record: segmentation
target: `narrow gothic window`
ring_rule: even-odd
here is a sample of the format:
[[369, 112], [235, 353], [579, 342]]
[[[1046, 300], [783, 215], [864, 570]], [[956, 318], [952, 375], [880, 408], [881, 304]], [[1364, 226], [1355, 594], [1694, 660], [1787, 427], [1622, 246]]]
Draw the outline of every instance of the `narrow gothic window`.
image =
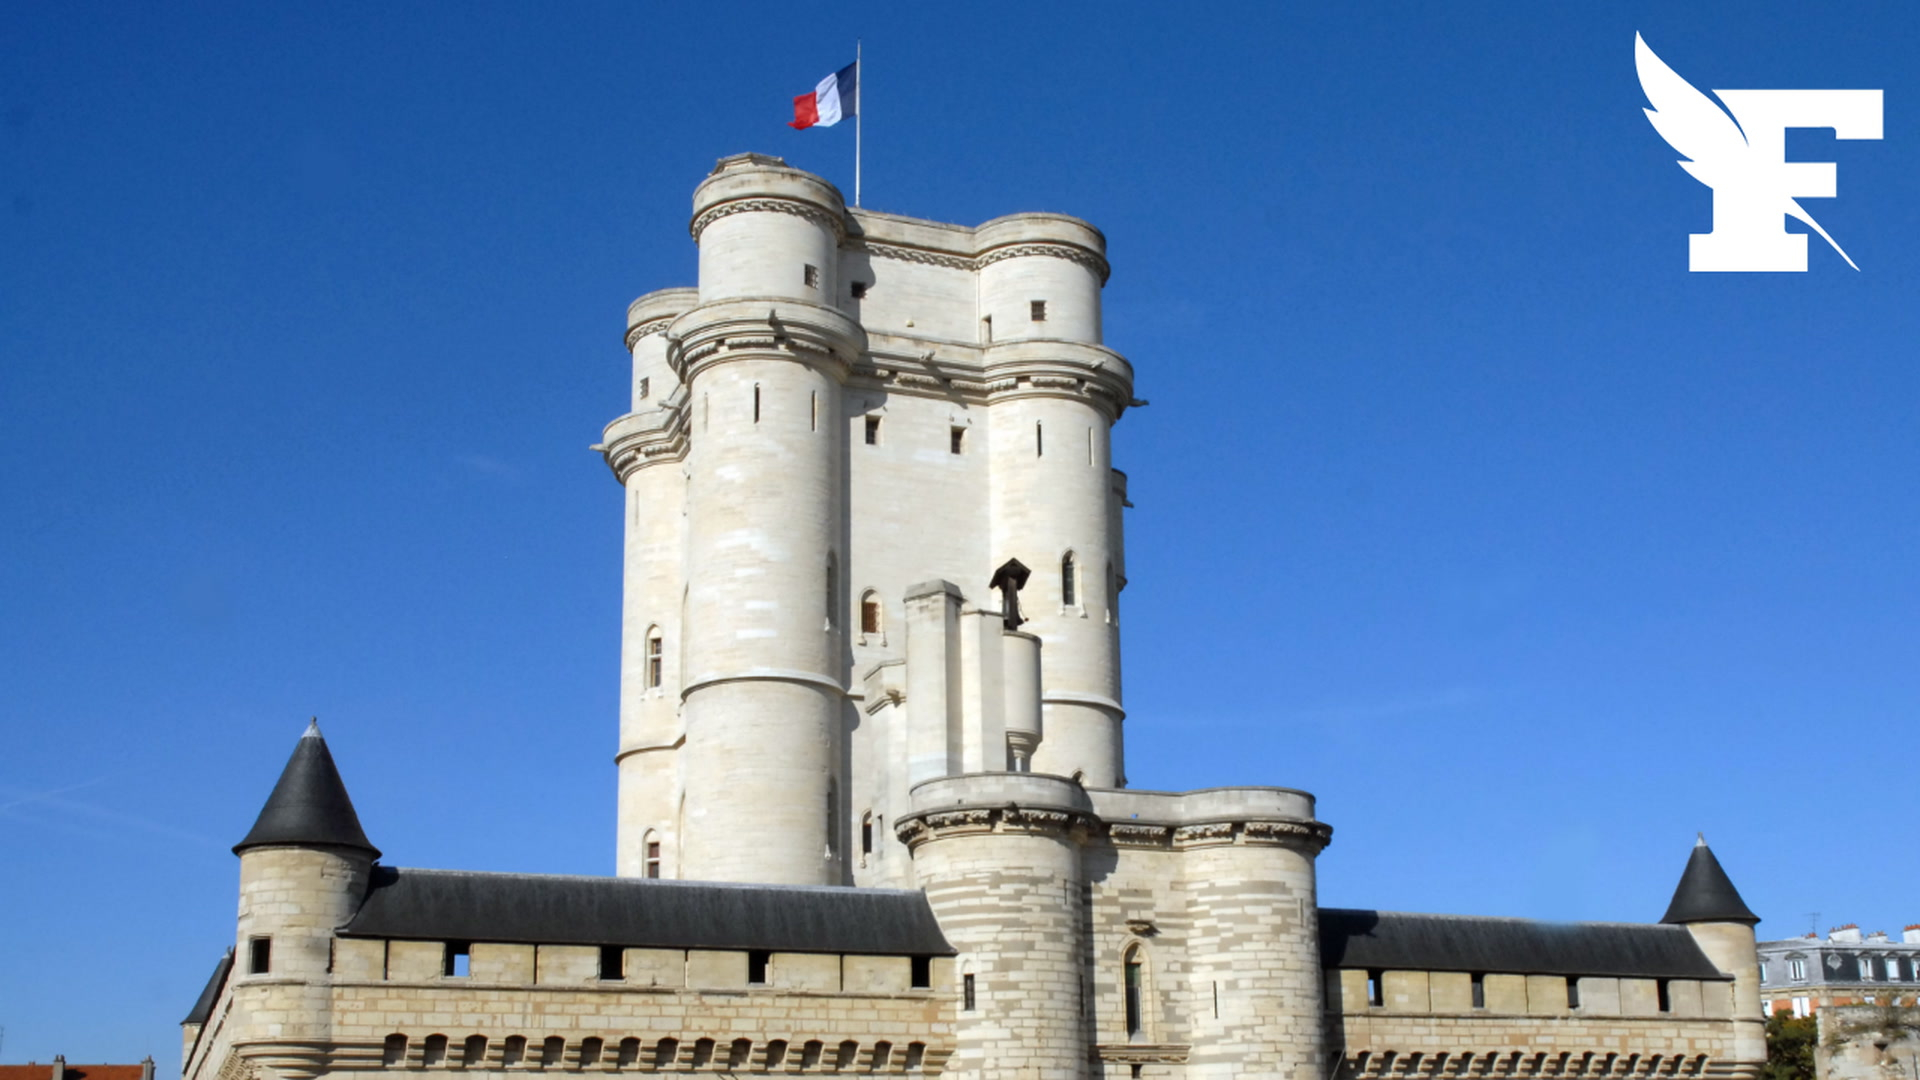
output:
[[1124, 961], [1125, 1014], [1127, 1035], [1132, 1036], [1140, 1034], [1142, 1030], [1142, 962], [1138, 948], [1128, 951]]
[[967, 972], [963, 977], [963, 1011], [974, 1011], [976, 1007], [976, 994], [975, 975]]
[[828, 557], [825, 573], [825, 616], [824, 629], [829, 630], [835, 629], [838, 593], [837, 570], [837, 557], [830, 553]]
[[980, 338], [982, 344], [991, 344], [993, 340], [992, 323], [992, 318], [989, 314], [981, 319], [981, 331]]
[[881, 606], [876, 593], [869, 591], [862, 596], [860, 608], [861, 634], [879, 634], [882, 630], [882, 615]]
[[950, 452], [955, 455], [963, 453], [965, 429], [958, 426], [950, 427]]
[[1038, 322], [1047, 321], [1046, 300], [1031, 300], [1030, 305], [1031, 321]]
[[879, 441], [881, 421], [881, 417], [869, 415], [865, 418], [864, 431], [864, 441], [866, 445], [878, 445]]
[[645, 843], [644, 875], [648, 878], [660, 878], [662, 861], [661, 856], [661, 842], [650, 833]]
[[755, 384], [753, 388], [752, 407], [752, 416], [753, 422], [757, 424], [761, 418], [761, 392], [759, 384]]
[[271, 952], [271, 937], [254, 937], [249, 944], [249, 974], [270, 974]]
[[1471, 1006], [1476, 1009], [1482, 1009], [1486, 1007], [1485, 990], [1485, 975], [1481, 973], [1472, 973], [1471, 978]]
[[663, 670], [663, 635], [657, 627], [649, 631], [646, 648], [646, 685], [649, 690], [662, 686]]
[[818, 391], [810, 392], [810, 430], [818, 431]]
[[873, 850], [873, 835], [874, 831], [872, 814], [869, 812], [863, 816], [861, 826], [861, 850], [863, 855], [870, 855]]
[[1383, 972], [1378, 970], [1368, 970], [1367, 975], [1367, 997], [1369, 1005], [1377, 1007], [1384, 1005]]
[[1038, 457], [1044, 455], [1043, 429], [1040, 421], [1035, 421], [1036, 455]]
[[835, 852], [835, 840], [837, 833], [837, 785], [830, 780], [826, 795], [825, 816], [826, 836], [825, 855], [831, 859]]
[[1656, 981], [1657, 1004], [1658, 1011], [1664, 1013], [1671, 1012], [1670, 981], [1666, 979], [1660, 979]]
[[1077, 603], [1077, 576], [1074, 555], [1070, 552], [1063, 556], [1061, 567], [1061, 589], [1062, 605], [1073, 608]]

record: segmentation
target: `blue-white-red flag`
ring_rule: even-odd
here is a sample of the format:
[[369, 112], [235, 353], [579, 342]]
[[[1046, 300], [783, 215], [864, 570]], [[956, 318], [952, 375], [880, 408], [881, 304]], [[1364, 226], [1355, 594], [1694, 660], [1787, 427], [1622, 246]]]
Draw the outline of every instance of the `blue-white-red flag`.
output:
[[813, 91], [796, 97], [794, 101], [795, 118], [789, 126], [801, 130], [815, 126], [832, 126], [844, 118], [858, 115], [858, 60], [821, 80]]

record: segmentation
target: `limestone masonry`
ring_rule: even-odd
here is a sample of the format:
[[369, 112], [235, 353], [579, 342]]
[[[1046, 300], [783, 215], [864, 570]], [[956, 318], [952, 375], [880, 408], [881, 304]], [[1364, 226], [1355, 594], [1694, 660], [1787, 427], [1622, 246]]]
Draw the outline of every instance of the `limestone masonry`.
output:
[[299, 1080], [351, 1072], [872, 1073], [982, 1078], [1753, 1077], [1764, 1058], [1753, 917], [1703, 841], [1660, 924], [1568, 924], [1319, 908], [1315, 862], [1332, 835], [1307, 792], [1229, 787], [1174, 794], [1126, 788], [1120, 667], [1126, 477], [1112, 467], [1111, 429], [1134, 402], [1131, 365], [1101, 340], [1105, 237], [1088, 223], [1056, 214], [1013, 214], [970, 228], [848, 208], [831, 184], [770, 157], [724, 158], [693, 195], [699, 284], [646, 294], [628, 309], [632, 409], [607, 426], [600, 449], [624, 491], [626, 532], [616, 878], [424, 871], [380, 865], [317, 726], [309, 730], [241, 845], [238, 935], [184, 1024], [184, 1074], [194, 1080]]

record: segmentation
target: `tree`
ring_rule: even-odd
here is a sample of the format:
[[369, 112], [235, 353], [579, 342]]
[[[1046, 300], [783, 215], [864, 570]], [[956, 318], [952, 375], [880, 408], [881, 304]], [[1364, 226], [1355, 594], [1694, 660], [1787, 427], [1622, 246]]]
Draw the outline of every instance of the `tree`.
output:
[[1786, 1010], [1779, 1010], [1768, 1019], [1766, 1026], [1767, 1061], [1761, 1071], [1761, 1080], [1815, 1080], [1815, 1051], [1818, 1035], [1817, 1022], [1811, 1017], [1796, 1017]]

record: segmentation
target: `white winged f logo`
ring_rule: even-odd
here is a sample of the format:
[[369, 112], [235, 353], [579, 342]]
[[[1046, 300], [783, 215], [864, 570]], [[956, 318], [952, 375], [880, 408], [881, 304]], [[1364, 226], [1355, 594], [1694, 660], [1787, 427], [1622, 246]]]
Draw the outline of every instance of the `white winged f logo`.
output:
[[1786, 128], [1831, 128], [1839, 139], [1880, 139], [1882, 135], [1882, 90], [1715, 90], [1726, 110], [1667, 67], [1636, 33], [1635, 58], [1639, 81], [1652, 107], [1644, 110], [1656, 131], [1686, 159], [1677, 164], [1713, 191], [1711, 233], [1690, 235], [1690, 271], [1807, 271], [1807, 235], [1785, 231], [1784, 219], [1791, 215], [1814, 230], [1857, 270], [1840, 245], [1797, 203], [1796, 198], [1830, 198], [1836, 195], [1836, 168], [1832, 163], [1785, 161]]

